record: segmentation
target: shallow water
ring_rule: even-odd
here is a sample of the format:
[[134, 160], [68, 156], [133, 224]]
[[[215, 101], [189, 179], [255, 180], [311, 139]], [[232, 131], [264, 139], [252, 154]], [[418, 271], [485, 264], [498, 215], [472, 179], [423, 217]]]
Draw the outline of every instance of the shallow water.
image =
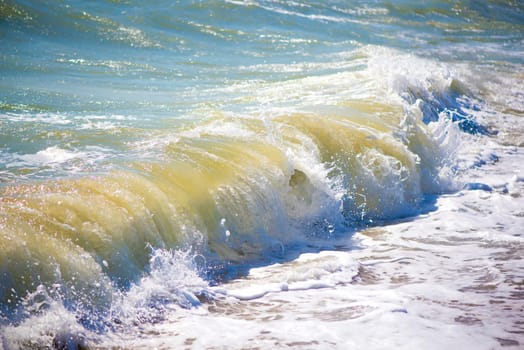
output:
[[523, 345], [522, 227], [524, 74], [522, 66], [524, 9], [518, 2], [394, 3], [384, 2], [220, 1], [142, 4], [134, 1], [85, 3], [79, 2], [7, 2], [0, 3], [2, 49], [0, 68], [0, 330], [2, 348], [232, 348], [442, 348], [446, 346], [488, 349]]

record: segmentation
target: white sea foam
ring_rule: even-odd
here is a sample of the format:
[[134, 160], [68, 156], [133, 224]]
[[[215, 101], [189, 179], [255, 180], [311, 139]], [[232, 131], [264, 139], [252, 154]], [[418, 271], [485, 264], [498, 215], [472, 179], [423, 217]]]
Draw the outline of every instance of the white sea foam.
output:
[[264, 267], [251, 269], [248, 275], [243, 279], [229, 283], [223, 287], [219, 287], [218, 291], [228, 296], [241, 300], [251, 300], [259, 298], [269, 293], [273, 293], [335, 287], [340, 284], [346, 284], [352, 282], [357, 275], [359, 265], [347, 253], [332, 251], [324, 251], [316, 254], [308, 253], [302, 254], [290, 264], [277, 264]]
[[196, 307], [200, 305], [199, 296], [211, 293], [206, 282], [198, 275], [197, 259], [192, 252], [174, 251], [160, 249], [153, 251], [150, 260], [150, 269], [149, 273], [132, 286], [128, 292], [122, 294], [112, 302], [112, 317], [118, 319], [120, 324], [130, 325], [135, 322], [149, 322], [162, 319], [167, 310], [180, 306], [186, 308]]
[[115, 151], [108, 148], [97, 146], [85, 146], [81, 148], [68, 148], [57, 146], [50, 146], [34, 153], [29, 153], [23, 154], [8, 152], [0, 152], [0, 165], [4, 165], [6, 170], [1, 172], [0, 175], [4, 181], [11, 182], [23, 179], [40, 178], [47, 178], [51, 176], [62, 176], [68, 174], [74, 174], [89, 173], [111, 168], [109, 164], [103, 165], [104, 162], [115, 157]]
[[41, 123], [59, 125], [66, 125], [71, 124], [71, 119], [67, 115], [50, 113], [24, 113], [6, 113], [0, 116], [0, 117], [4, 118], [9, 121], [14, 122]]
[[[71, 151], [66, 150], [55, 146], [51, 146], [34, 154], [27, 154], [19, 156], [23, 163], [31, 165], [51, 165], [56, 164], [63, 163], [75, 158], [80, 158], [84, 156], [82, 153], [78, 153]], [[9, 167], [18, 165], [20, 164], [12, 163], [7, 165]]]
[[86, 346], [86, 340], [88, 336], [92, 337], [95, 335], [88, 331], [78, 323], [75, 314], [65, 308], [62, 303], [51, 300], [47, 300], [48, 302], [47, 306], [40, 310], [29, 318], [16, 327], [6, 327], [0, 330], [1, 341], [0, 344], [0, 349], [14, 349], [37, 348], [44, 344], [48, 344], [57, 348], [71, 349]]
[[88, 146], [81, 150], [70, 150], [56, 146], [52, 146], [32, 154], [9, 154], [10, 161], [6, 163], [6, 168], [26, 166], [27, 167], [40, 167], [42, 166], [57, 167], [64, 164], [69, 164], [73, 167], [76, 160], [80, 161], [85, 164], [92, 164], [105, 158], [109, 154], [111, 153], [111, 150], [97, 146]]

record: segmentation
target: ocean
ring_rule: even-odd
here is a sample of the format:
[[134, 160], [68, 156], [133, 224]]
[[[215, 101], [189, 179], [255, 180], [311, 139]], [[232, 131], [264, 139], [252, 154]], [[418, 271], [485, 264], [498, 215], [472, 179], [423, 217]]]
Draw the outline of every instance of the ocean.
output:
[[120, 0], [90, 1], [0, 0], [0, 349], [446, 349], [515, 349], [524, 347], [524, 79], [524, 5], [521, 1], [251, 0], [154, 1]]

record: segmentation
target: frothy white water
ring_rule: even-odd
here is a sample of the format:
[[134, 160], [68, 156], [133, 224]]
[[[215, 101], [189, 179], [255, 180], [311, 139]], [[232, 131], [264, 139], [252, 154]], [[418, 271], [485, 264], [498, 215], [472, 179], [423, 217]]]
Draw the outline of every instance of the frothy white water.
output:
[[53, 147], [49, 147], [34, 154], [27, 154], [19, 156], [21, 162], [17, 163], [15, 162], [7, 164], [7, 167], [13, 167], [23, 165], [52, 165], [66, 162], [71, 160], [75, 158], [81, 158], [85, 156], [81, 153], [77, 153], [54, 146]]
[[115, 150], [95, 145], [90, 145], [81, 148], [52, 146], [45, 148], [34, 153], [12, 153], [0, 151], [0, 164], [6, 169], [0, 172], [0, 182], [10, 182], [10, 178], [19, 180], [25, 179], [46, 178], [50, 176], [65, 176], [73, 174], [83, 174], [101, 170], [105, 166], [100, 164], [106, 163], [105, 167], [110, 169], [111, 165], [107, 165], [107, 161], [116, 157]]

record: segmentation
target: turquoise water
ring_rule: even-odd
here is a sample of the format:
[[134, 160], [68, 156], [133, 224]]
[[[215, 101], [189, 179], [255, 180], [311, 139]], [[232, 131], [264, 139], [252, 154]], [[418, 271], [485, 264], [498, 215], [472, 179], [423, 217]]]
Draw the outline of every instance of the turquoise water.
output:
[[[427, 211], [427, 204], [434, 196], [461, 188], [453, 180], [465, 167], [455, 155], [462, 146], [475, 148], [474, 137], [493, 138], [508, 134], [505, 116], [523, 116], [524, 7], [520, 1], [158, 1], [151, 3], [132, 1], [0, 1], [0, 299], [1, 323], [12, 327], [39, 314], [34, 305], [60, 303], [82, 328], [102, 335], [114, 332], [117, 308], [125, 322], [127, 295], [163, 270], [201, 280], [202, 286], [219, 284], [252, 266], [290, 259], [303, 251], [317, 250], [359, 229]], [[156, 310], [170, 303], [189, 307], [199, 302], [181, 294], [177, 284], [162, 298], [142, 302], [152, 308], [145, 322], [157, 317]], [[37, 340], [16, 341], [4, 334], [5, 348], [23, 347]], [[505, 137], [504, 142], [519, 145], [518, 135]], [[459, 141], [467, 136], [466, 146]]]
[[159, 119], [188, 115], [199, 104], [210, 103], [231, 105], [226, 101], [234, 97], [219, 92], [221, 87], [248, 80], [271, 82], [336, 72], [340, 58], [335, 54], [351, 51], [363, 45], [376, 45], [400, 49], [423, 56], [454, 60], [522, 63], [522, 6], [517, 2], [446, 2], [434, 1], [415, 4], [408, 2], [279, 2], [157, 2], [145, 5], [140, 2], [127, 1], [82, 3], [78, 2], [7, 2], [2, 2], [2, 102], [4, 111], [31, 111], [35, 113], [119, 114], [149, 117], [148, 125]]
[[[19, 2], [3, 1], [1, 7], [2, 14], [1, 107], [3, 119], [1, 178], [40, 177], [39, 170], [27, 170], [22, 174], [12, 174], [12, 154], [33, 154], [48, 147], [57, 146], [73, 151], [86, 151], [96, 165], [106, 170], [102, 160], [118, 158], [131, 152], [125, 143], [155, 132], [205, 118], [217, 111], [245, 112], [248, 107], [261, 107], [255, 96], [261, 87], [314, 76], [323, 76], [360, 69], [367, 61], [358, 62], [359, 50], [369, 45], [392, 48], [419, 56], [451, 61], [473, 62], [483, 70], [504, 67], [510, 71], [522, 63], [522, 6], [517, 2], [426, 2], [422, 4], [406, 2], [238, 2], [157, 2], [147, 5], [134, 1], [112, 2]], [[302, 105], [304, 97], [291, 96], [278, 104], [293, 108]], [[271, 101], [263, 101], [268, 107], [275, 104]]]

